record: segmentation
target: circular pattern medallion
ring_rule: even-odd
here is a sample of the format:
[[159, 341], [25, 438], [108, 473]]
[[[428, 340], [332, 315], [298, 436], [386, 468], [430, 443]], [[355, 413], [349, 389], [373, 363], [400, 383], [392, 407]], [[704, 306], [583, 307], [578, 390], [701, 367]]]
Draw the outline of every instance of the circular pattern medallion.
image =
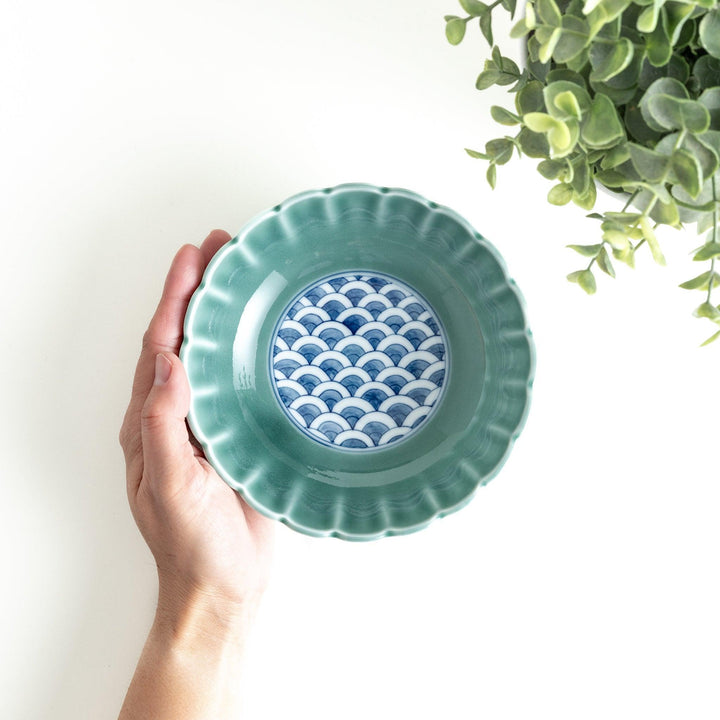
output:
[[305, 288], [283, 313], [273, 338], [271, 362], [274, 389], [281, 406], [295, 426], [314, 440], [341, 450], [372, 450], [403, 441], [427, 420], [439, 403], [446, 372], [447, 342], [438, 317], [425, 299], [416, 291], [395, 277], [377, 273], [356, 272], [336, 274], [322, 279]]

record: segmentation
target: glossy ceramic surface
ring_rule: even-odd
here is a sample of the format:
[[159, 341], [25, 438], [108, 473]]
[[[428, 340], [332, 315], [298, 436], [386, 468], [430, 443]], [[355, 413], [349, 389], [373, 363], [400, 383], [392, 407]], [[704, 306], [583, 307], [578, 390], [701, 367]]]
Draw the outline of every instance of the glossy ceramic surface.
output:
[[348, 185], [298, 195], [255, 219], [213, 259], [189, 305], [181, 354], [191, 383], [190, 426], [219, 475], [259, 510], [306, 534], [361, 540], [413, 531], [465, 504], [477, 489], [498, 473], [527, 415], [535, 356], [521, 297], [495, 249], [454, 212], [404, 190]]

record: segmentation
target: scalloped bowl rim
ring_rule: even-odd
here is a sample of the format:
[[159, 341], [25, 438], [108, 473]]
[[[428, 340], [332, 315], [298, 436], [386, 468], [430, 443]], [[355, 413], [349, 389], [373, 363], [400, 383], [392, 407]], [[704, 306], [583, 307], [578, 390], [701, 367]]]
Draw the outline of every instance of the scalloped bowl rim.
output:
[[445, 215], [462, 228], [465, 233], [480, 243], [496, 262], [522, 311], [528, 363], [523, 410], [509, 436], [505, 451], [492, 470], [484, 475], [471, 492], [457, 502], [442, 508], [417, 522], [401, 525], [390, 525], [374, 533], [355, 533], [344, 530], [340, 526], [329, 529], [318, 529], [302, 523], [287, 512], [278, 513], [259, 502], [245, 486], [227, 470], [197, 421], [192, 399], [187, 422], [193, 434], [202, 446], [207, 459], [222, 479], [236, 491], [255, 510], [305, 535], [316, 537], [332, 537], [352, 541], [369, 541], [386, 537], [410, 534], [425, 528], [435, 520], [454, 513], [469, 504], [479, 489], [495, 478], [504, 465], [527, 421], [536, 367], [536, 352], [531, 330], [528, 326], [526, 304], [522, 293], [507, 271], [505, 261], [494, 246], [453, 209], [429, 200], [409, 189], [379, 186], [365, 183], [344, 183], [335, 186], [305, 191], [292, 195], [281, 203], [258, 214], [242, 227], [238, 234], [219, 250], [209, 263], [197, 288], [190, 299], [184, 321], [184, 336], [180, 351], [180, 359], [186, 367], [194, 341], [191, 325], [196, 310], [211, 283], [215, 270], [244, 238], [269, 219], [295, 205], [310, 199], [345, 192], [360, 192], [398, 196], [415, 203], [419, 203], [436, 213]]

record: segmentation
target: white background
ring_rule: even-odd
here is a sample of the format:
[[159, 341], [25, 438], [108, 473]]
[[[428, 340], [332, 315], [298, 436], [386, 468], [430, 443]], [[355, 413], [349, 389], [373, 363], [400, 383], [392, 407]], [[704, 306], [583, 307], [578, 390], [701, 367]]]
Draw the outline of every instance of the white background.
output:
[[717, 718], [720, 714], [718, 375], [720, 347], [696, 348], [712, 330], [690, 316], [696, 298], [676, 285], [699, 272], [688, 253], [699, 242], [690, 230], [661, 235], [669, 266], [659, 269], [642, 252], [635, 272], [620, 267], [616, 281], [601, 277], [598, 295], [590, 299], [563, 278], [582, 264], [564, 245], [597, 240], [597, 228], [578, 208], [552, 208], [544, 202], [548, 186], [527, 159], [501, 168], [495, 193], [485, 186], [483, 164], [462, 152], [504, 132], [489, 119], [489, 105], [505, 99], [503, 90], [475, 91], [474, 82], [486, 52], [476, 26], [463, 46], [454, 49], [444, 41], [443, 14], [461, 12], [453, 0], [138, 2], [6, 3], [0, 30], [0, 163], [1, 473], [0, 717], [12, 720], [116, 717], [152, 616], [156, 593], [154, 566], [126, 507], [123, 458], [116, 440], [141, 339], [174, 251], [183, 243], [201, 241], [214, 226], [236, 233], [251, 217], [297, 192], [353, 180], [409, 188], [460, 212], [497, 246], [526, 297], [538, 358], [533, 405], [527, 425], [502, 473], [463, 510], [414, 536], [361, 545], [310, 539], [279, 526], [274, 578], [252, 636], [243, 683], [247, 718], [482, 718], [488, 720], [623, 718]]

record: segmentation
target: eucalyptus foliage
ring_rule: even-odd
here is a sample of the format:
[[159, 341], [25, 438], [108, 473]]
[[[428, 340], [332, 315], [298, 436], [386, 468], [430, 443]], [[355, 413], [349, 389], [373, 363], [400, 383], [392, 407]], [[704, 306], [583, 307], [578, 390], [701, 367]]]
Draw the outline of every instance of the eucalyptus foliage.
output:
[[[568, 246], [587, 260], [587, 265], [567, 276], [589, 294], [596, 292], [595, 269], [614, 277], [613, 259], [634, 267], [635, 252], [644, 244], [658, 264], [666, 262], [654, 231], [660, 224], [678, 228], [694, 222], [704, 241], [694, 252], [694, 260], [708, 265], [706, 270], [680, 286], [685, 289], [703, 292], [704, 300], [693, 313], [720, 326], [720, 308], [712, 299], [713, 288], [720, 285], [720, 276], [714, 267], [720, 260], [720, 13], [719, 0], [526, 0], [524, 15], [511, 29], [511, 38], [525, 38], [527, 54], [522, 68], [494, 45], [492, 13], [499, 6], [514, 19], [517, 0], [497, 0], [490, 5], [476, 0], [459, 0], [465, 16], [446, 16], [446, 37], [452, 45], [462, 42], [469, 22], [476, 21], [492, 51], [475, 83], [480, 90], [496, 85], [505, 86], [514, 94], [514, 109], [493, 106], [490, 113], [496, 122], [511, 129], [505, 136], [488, 141], [483, 151], [467, 149], [468, 155], [488, 162], [487, 180], [494, 189], [498, 170], [516, 154], [540, 160], [537, 170], [553, 183], [547, 200], [556, 206], [573, 202], [589, 212], [594, 208], [598, 184], [626, 195], [627, 201], [621, 211], [588, 214], [600, 225], [597, 244]], [[720, 337], [719, 329], [704, 344]]]

